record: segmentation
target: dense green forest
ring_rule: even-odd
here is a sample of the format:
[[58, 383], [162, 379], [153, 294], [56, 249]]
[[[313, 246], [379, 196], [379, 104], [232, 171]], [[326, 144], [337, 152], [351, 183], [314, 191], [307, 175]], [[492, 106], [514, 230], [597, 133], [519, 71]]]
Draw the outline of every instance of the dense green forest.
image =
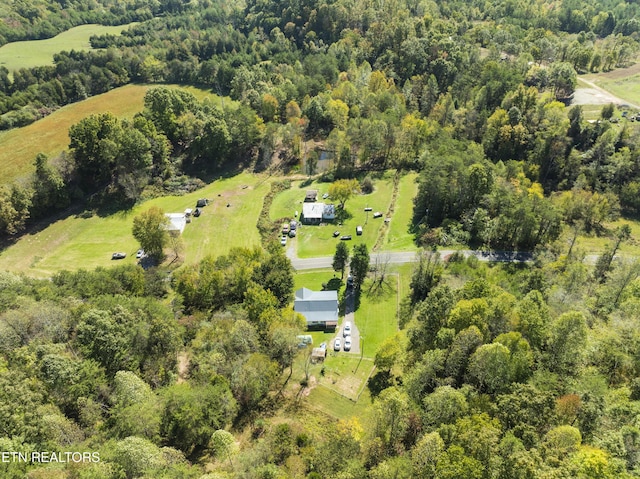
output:
[[[539, 479], [640, 477], [640, 341], [637, 324], [640, 301], [640, 262], [615, 255], [632, 236], [629, 225], [610, 227], [611, 220], [640, 215], [640, 157], [637, 128], [609, 104], [595, 121], [587, 121], [581, 106], [567, 107], [580, 73], [606, 71], [632, 64], [638, 52], [638, 3], [587, 0], [582, 2], [368, 0], [59, 2], [23, 1], [0, 7], [0, 42], [46, 37], [77, 24], [141, 22], [118, 36], [94, 36], [92, 52], [59, 52], [53, 65], [10, 72], [0, 67], [0, 129], [24, 126], [63, 106], [132, 82], [158, 84], [145, 95], [144, 110], [129, 120], [98, 112], [71, 127], [69, 151], [57, 158], [36, 157], [34, 175], [0, 187], [0, 233], [7, 243], [54, 213], [78, 207], [112, 212], [153, 196], [191, 191], [216, 176], [244, 169], [299, 172], [327, 183], [390, 169], [419, 172], [419, 185], [412, 216], [412, 233], [421, 252], [399, 314], [400, 331], [375, 352], [375, 373], [367, 383], [371, 402], [365, 414], [340, 421], [313, 408], [300, 394], [309, 383], [294, 376], [304, 320], [291, 309], [294, 281], [292, 266], [277, 243], [254, 249], [235, 248], [227, 255], [184, 266], [169, 275], [162, 266], [63, 271], [44, 281], [0, 273], [0, 452], [93, 451], [100, 461], [0, 461], [1, 477], [109, 479], [134, 478]], [[444, 259], [430, 249], [452, 245], [534, 253], [529, 264], [488, 265], [459, 253]], [[591, 265], [575, 240], [581, 234], [605, 237], [611, 242]], [[205, 87], [228, 101], [200, 100], [167, 82]], [[332, 169], [317, 175], [317, 153], [304, 147], [313, 140], [334, 158]], [[364, 263], [357, 273], [357, 291], [385, 280]], [[355, 257], [367, 256], [366, 246], [356, 245]]]

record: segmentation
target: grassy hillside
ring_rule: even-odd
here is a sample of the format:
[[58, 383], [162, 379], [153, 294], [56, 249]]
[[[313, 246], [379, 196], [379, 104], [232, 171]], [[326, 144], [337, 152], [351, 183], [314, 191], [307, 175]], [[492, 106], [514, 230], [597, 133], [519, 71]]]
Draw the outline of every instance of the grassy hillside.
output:
[[[52, 158], [68, 148], [69, 142], [68, 131], [71, 126], [87, 116], [95, 113], [110, 112], [119, 117], [131, 117], [143, 109], [144, 94], [153, 86], [146, 85], [128, 85], [77, 103], [66, 106], [46, 117], [27, 126], [0, 133], [0, 182], [8, 183], [17, 178], [23, 177], [32, 171], [32, 164], [36, 155], [41, 152]], [[201, 100], [209, 95], [215, 102], [216, 96], [207, 91], [192, 87], [184, 88]]]
[[0, 47], [0, 64], [6, 67], [10, 72], [18, 69], [53, 64], [53, 55], [64, 50], [92, 50], [89, 40], [92, 35], [98, 35], [109, 34], [118, 35], [136, 22], [125, 25], [115, 26], [107, 26], [92, 24], [75, 27], [52, 38], [44, 40], [23, 41], [10, 43]]
[[640, 63], [627, 68], [620, 68], [609, 72], [594, 74], [584, 75], [585, 79], [610, 92], [620, 98], [633, 104], [640, 105]]
[[159, 206], [166, 212], [180, 212], [189, 207], [194, 208], [197, 198], [206, 197], [212, 200], [199, 218], [194, 218], [192, 223], [188, 224], [183, 234], [185, 263], [193, 263], [210, 254], [216, 256], [224, 254], [233, 246], [259, 246], [260, 240], [256, 225], [264, 196], [269, 189], [269, 183], [259, 177], [248, 174], [241, 174], [232, 178], [214, 182], [199, 191], [183, 196], [171, 196], [154, 199], [137, 206], [129, 211], [122, 211], [106, 217], [94, 216], [88, 217], [74, 216], [59, 220], [40, 232], [23, 236], [13, 245], [0, 253], [0, 269], [24, 273], [30, 276], [47, 277], [59, 270], [92, 269], [99, 266], [112, 266], [111, 253], [118, 251], [126, 252], [128, 257], [117, 264], [136, 262], [135, 255], [138, 245], [131, 232], [134, 217], [152, 206]]

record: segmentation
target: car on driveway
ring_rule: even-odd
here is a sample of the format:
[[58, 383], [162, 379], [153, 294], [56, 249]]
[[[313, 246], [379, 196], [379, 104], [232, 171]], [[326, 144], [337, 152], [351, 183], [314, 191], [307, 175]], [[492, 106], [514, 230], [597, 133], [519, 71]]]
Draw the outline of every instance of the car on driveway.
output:
[[350, 321], [346, 321], [343, 328], [343, 337], [350, 336], [351, 334], [351, 323]]
[[334, 351], [340, 351], [341, 349], [341, 338], [337, 337], [334, 341]]
[[126, 257], [126, 253], [122, 252], [116, 252], [112, 254], [112, 260], [124, 259]]
[[280, 243], [282, 246], [286, 246], [287, 242], [287, 236], [282, 236], [280, 242]]
[[344, 347], [343, 345], [344, 351], [350, 351], [352, 342], [351, 341], [351, 336], [346, 336], [344, 339]]

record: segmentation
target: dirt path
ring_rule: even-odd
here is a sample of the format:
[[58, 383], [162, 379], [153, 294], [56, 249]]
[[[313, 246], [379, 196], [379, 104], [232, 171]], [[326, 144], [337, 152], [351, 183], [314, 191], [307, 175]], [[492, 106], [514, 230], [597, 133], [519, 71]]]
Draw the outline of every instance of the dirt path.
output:
[[627, 105], [633, 108], [640, 110], [640, 106], [629, 102], [618, 97], [612, 94], [606, 90], [600, 87], [591, 81], [583, 78], [578, 78], [579, 83], [586, 85], [587, 88], [577, 87], [570, 105], [591, 105], [608, 104], [612, 103], [616, 105]]
[[177, 383], [179, 384], [185, 382], [188, 372], [189, 360], [186, 352], [183, 351], [178, 354], [178, 374]]

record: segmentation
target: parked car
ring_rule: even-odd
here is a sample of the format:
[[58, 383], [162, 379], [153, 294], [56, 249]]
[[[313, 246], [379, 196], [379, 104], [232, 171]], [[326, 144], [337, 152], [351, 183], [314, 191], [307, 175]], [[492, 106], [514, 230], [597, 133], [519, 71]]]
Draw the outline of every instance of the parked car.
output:
[[126, 257], [126, 253], [122, 252], [116, 252], [112, 254], [112, 260], [124, 259]]
[[290, 230], [290, 226], [289, 223], [284, 223], [282, 227], [282, 233], [284, 234], [288, 234]]
[[373, 214], [373, 218], [379, 218], [383, 216], [384, 215], [380, 212], [376, 212]]
[[196, 207], [200, 208], [208, 205], [208, 199], [204, 198], [200, 198], [202, 199], [198, 199], [196, 203]]
[[342, 240], [351, 240], [352, 238], [352, 236], [350, 235], [344, 235], [339, 238]]
[[338, 336], [334, 341], [334, 351], [340, 351], [341, 349], [341, 340]]
[[350, 336], [351, 334], [351, 323], [350, 321], [346, 321], [344, 326], [343, 329], [343, 337]]
[[361, 227], [360, 225], [356, 227], [356, 234], [358, 235], [362, 235], [363, 231], [362, 226]]
[[136, 254], [136, 258], [139, 259], [141, 259], [145, 257], [145, 254], [143, 249], [139, 249]]
[[296, 237], [296, 231], [295, 229], [291, 229], [289, 232], [289, 237], [294, 238], [292, 237]]
[[351, 336], [346, 336], [344, 340], [344, 345], [343, 347], [344, 351], [350, 351], [352, 342], [351, 341]]
[[364, 210], [366, 212], [372, 211], [372, 207], [365, 207]]
[[196, 208], [193, 214], [194, 217], [199, 217], [201, 214], [201, 210], [198, 208]]
[[353, 278], [351, 274], [349, 274], [346, 282], [347, 288], [349, 288], [353, 287]]
[[297, 228], [297, 222], [295, 220], [291, 220], [290, 223], [290, 229], [292, 230], [296, 230]]
[[329, 194], [328, 193], [324, 193], [322, 196], [323, 199], [327, 199], [329, 196]]
[[282, 246], [286, 246], [287, 242], [287, 238], [286, 236], [282, 236], [280, 242]]
[[340, 234], [340, 232], [338, 231], [334, 231], [333, 233], [333, 237], [338, 237]]

